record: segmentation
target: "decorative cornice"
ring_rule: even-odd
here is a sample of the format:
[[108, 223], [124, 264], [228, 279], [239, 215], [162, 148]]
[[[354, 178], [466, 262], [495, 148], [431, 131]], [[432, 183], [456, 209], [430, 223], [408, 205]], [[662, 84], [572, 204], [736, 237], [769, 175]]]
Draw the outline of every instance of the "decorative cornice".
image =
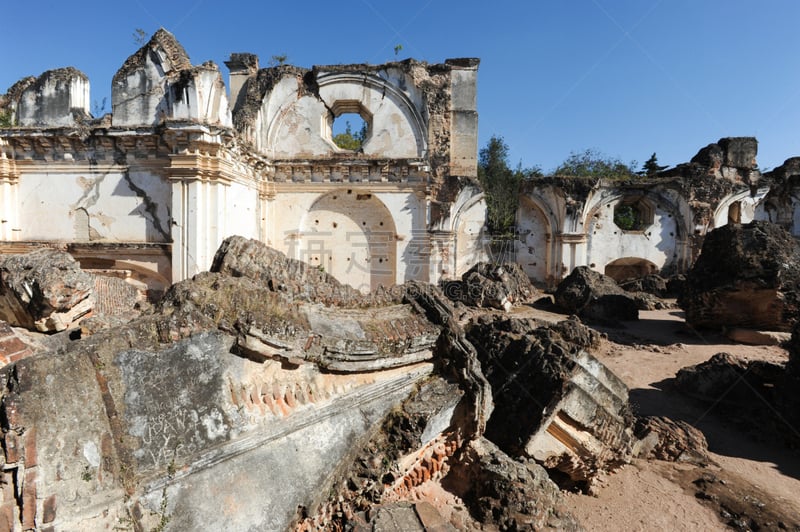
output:
[[421, 160], [366, 160], [312, 159], [304, 161], [273, 161], [272, 166], [272, 177], [275, 182], [302, 183], [314, 182], [325, 183], [404, 183], [427, 184], [430, 180], [430, 170], [425, 161]]
[[349, 190], [360, 192], [369, 192], [373, 193], [384, 192], [393, 192], [426, 193], [427, 188], [425, 184], [378, 182], [368, 182], [360, 183], [344, 182], [340, 183], [324, 182], [268, 182], [266, 189], [272, 190], [273, 194], [298, 193], [322, 193], [331, 192], [340, 189], [344, 191]]

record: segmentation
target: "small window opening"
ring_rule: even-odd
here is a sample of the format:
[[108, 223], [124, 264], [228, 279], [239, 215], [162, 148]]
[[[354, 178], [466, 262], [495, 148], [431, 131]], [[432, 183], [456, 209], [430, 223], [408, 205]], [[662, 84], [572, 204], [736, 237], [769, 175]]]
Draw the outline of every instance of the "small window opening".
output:
[[368, 135], [368, 123], [363, 119], [359, 113], [344, 113], [334, 118], [332, 126], [332, 140], [339, 148], [347, 150], [358, 151], [366, 140]]

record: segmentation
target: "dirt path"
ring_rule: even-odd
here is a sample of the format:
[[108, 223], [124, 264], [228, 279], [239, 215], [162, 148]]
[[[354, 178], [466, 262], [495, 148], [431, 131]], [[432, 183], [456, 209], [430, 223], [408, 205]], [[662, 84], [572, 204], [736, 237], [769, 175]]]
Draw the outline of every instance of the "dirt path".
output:
[[[720, 509], [699, 499], [694, 481], [705, 474], [722, 480], [721, 485], [734, 486], [737, 495], [756, 504], [767, 504], [800, 523], [800, 454], [762, 435], [744, 433], [729, 420], [718, 415], [713, 407], [698, 404], [671, 390], [670, 381], [680, 368], [702, 362], [722, 351], [750, 360], [786, 361], [788, 355], [783, 348], [772, 346], [751, 346], [733, 343], [718, 335], [692, 331], [686, 325], [678, 309], [640, 312], [640, 321], [626, 323], [624, 329], [597, 328], [609, 336], [596, 355], [630, 387], [631, 404], [640, 415], [661, 415], [685, 421], [698, 428], [706, 435], [714, 464], [702, 469], [690, 465], [638, 460], [605, 478], [596, 496], [568, 494], [566, 498], [569, 508], [588, 530], [726, 530], [730, 516], [720, 516]], [[552, 320], [556, 315], [532, 310], [536, 318]]]

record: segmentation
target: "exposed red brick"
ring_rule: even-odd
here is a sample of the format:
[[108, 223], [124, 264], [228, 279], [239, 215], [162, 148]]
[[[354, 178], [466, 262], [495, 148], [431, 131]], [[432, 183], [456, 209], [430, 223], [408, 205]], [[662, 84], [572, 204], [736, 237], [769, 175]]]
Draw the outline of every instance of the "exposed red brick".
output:
[[1, 504], [0, 507], [0, 530], [5, 531], [10, 531], [14, 530], [14, 509], [15, 507], [14, 500], [13, 498], [8, 501]]
[[8, 356], [26, 351], [32, 352], [28, 346], [18, 338], [14, 336], [14, 337], [0, 339], [0, 355], [4, 355]]
[[38, 461], [36, 442], [36, 431], [35, 427], [28, 430], [25, 434], [25, 440], [24, 451], [25, 463], [26, 469], [37, 465]]
[[21, 510], [22, 516], [22, 526], [24, 530], [34, 529], [36, 518], [36, 470], [26, 470], [22, 496], [22, 506]]
[[42, 522], [46, 524], [54, 521], [56, 516], [56, 495], [51, 495], [44, 500], [43, 507], [43, 511]]

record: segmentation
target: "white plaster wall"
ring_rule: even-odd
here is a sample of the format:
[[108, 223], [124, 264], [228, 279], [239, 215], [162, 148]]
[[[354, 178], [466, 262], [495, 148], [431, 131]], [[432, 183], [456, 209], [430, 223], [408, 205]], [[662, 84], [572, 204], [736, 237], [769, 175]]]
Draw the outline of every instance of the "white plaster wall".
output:
[[298, 80], [284, 77], [273, 89], [262, 105], [261, 113], [255, 133], [261, 151], [276, 158], [318, 157], [341, 151], [331, 141], [329, 114], [337, 101], [358, 102], [371, 116], [371, 125], [369, 137], [362, 148], [363, 154], [389, 158], [417, 158], [423, 156], [425, 142], [424, 133], [415, 123], [412, 110], [398, 99], [397, 94], [380, 90], [374, 86], [347, 80], [335, 80], [321, 81], [319, 90], [321, 101], [311, 94], [298, 97]]
[[409, 280], [429, 281], [430, 240], [427, 228], [427, 203], [423, 194], [410, 192], [384, 192], [374, 194], [387, 208], [392, 215], [396, 233], [397, 257], [396, 278], [394, 282], [399, 284]]
[[20, 230], [18, 202], [18, 184], [5, 181], [0, 181], [0, 239], [7, 241], [19, 240]]
[[[72, 173], [60, 174], [38, 173], [24, 174], [19, 181], [19, 202], [20, 240], [87, 241], [81, 235], [89, 234], [89, 240], [113, 242], [170, 242], [170, 217], [171, 187], [163, 178], [146, 172], [128, 172], [110, 171], [106, 173]], [[88, 227], [76, 227], [76, 220], [86, 219], [80, 208], [88, 214]]]
[[268, 153], [272, 156], [278, 158], [301, 157], [310, 157], [324, 155], [334, 151], [333, 145], [324, 139], [323, 126], [328, 111], [323, 103], [311, 96], [303, 96], [281, 110], [277, 115], [269, 128], [268, 139]]
[[665, 210], [654, 207], [654, 223], [642, 231], [623, 231], [613, 222], [613, 210], [620, 201], [611, 201], [598, 209], [590, 222], [588, 230], [587, 261], [592, 268], [602, 273], [607, 264], [617, 259], [629, 257], [645, 259], [655, 264], [658, 268], [662, 268], [672, 261], [677, 251], [676, 235], [678, 234], [676, 220]]
[[412, 103], [415, 108], [422, 114], [426, 111], [425, 101], [424, 96], [414, 83], [414, 80], [401, 69], [397, 68], [388, 68], [375, 73], [378, 77], [384, 80], [403, 93]]
[[67, 80], [49, 78], [41, 87], [41, 91], [36, 91], [36, 84], [24, 91], [21, 97], [17, 113], [19, 124], [23, 126], [45, 125], [52, 126], [69, 126], [74, 125], [73, 109], [80, 109], [89, 114], [90, 86], [89, 80], [78, 75], [74, 75]]
[[[412, 279], [427, 280], [429, 264], [429, 241], [426, 229], [426, 205], [424, 197], [412, 192], [373, 192], [351, 188], [331, 192], [279, 192], [268, 208], [269, 214], [267, 243], [292, 257], [323, 268], [341, 281], [365, 291], [382, 284], [386, 286]], [[360, 194], [371, 194], [373, 199], [353, 199]]]
[[331, 107], [338, 101], [358, 101], [372, 115], [370, 135], [362, 147], [364, 155], [374, 155], [383, 158], [416, 158], [422, 155], [418, 149], [421, 139], [417, 138], [419, 133], [412, 124], [413, 117], [409, 116], [409, 111], [400, 105], [393, 94], [378, 90], [374, 87], [350, 81], [341, 81], [320, 86], [320, 96]]
[[749, 223], [756, 219], [759, 214], [757, 214], [758, 208], [769, 190], [768, 188], [758, 189], [756, 196], [752, 196], [749, 191], [738, 193], [723, 199], [720, 203], [714, 214], [714, 228], [725, 226], [728, 222], [729, 210], [732, 204], [738, 202], [740, 205], [740, 223], [744, 224]]
[[301, 224], [301, 237], [299, 242], [300, 260], [321, 268], [335, 276], [339, 280], [366, 293], [380, 285], [389, 286], [395, 283], [396, 253], [395, 228], [390, 212], [378, 199], [367, 191], [349, 189], [322, 195], [313, 205]]
[[226, 225], [224, 229], [225, 237], [233, 235], [240, 235], [249, 238], [259, 239], [259, 228], [260, 224], [258, 202], [258, 191], [238, 183], [233, 183], [226, 187], [225, 210]]
[[266, 239], [267, 244], [281, 251], [291, 258], [299, 259], [299, 236], [303, 219], [321, 193], [316, 192], [288, 192], [280, 191], [274, 199], [268, 202], [268, 208], [269, 218], [266, 224], [267, 228]]
[[268, 134], [271, 127], [277, 128], [277, 124], [276, 119], [278, 116], [282, 106], [288, 106], [297, 99], [298, 80], [293, 78], [283, 78], [274, 86], [270, 94], [263, 100], [259, 116], [255, 122], [255, 129], [252, 133], [256, 141], [256, 147], [260, 151], [274, 157], [274, 152], [268, 138]]
[[547, 282], [548, 264], [548, 248], [547, 235], [552, 233], [546, 215], [532, 201], [522, 198], [517, 218], [517, 228], [518, 232], [517, 243], [517, 261], [530, 279], [542, 283]]
[[477, 263], [490, 260], [487, 238], [485, 233], [486, 211], [486, 201], [481, 198], [458, 213], [455, 223], [454, 231], [455, 247], [455, 277], [459, 277]]
[[166, 83], [164, 79], [164, 73], [173, 67], [162, 50], [158, 50], [159, 65], [153, 63], [152, 58], [149, 54], [146, 61], [137, 69], [127, 73], [124, 77], [116, 80], [112, 85], [112, 121], [114, 126], [147, 125], [157, 125], [166, 111], [164, 104], [164, 99], [166, 91]]

